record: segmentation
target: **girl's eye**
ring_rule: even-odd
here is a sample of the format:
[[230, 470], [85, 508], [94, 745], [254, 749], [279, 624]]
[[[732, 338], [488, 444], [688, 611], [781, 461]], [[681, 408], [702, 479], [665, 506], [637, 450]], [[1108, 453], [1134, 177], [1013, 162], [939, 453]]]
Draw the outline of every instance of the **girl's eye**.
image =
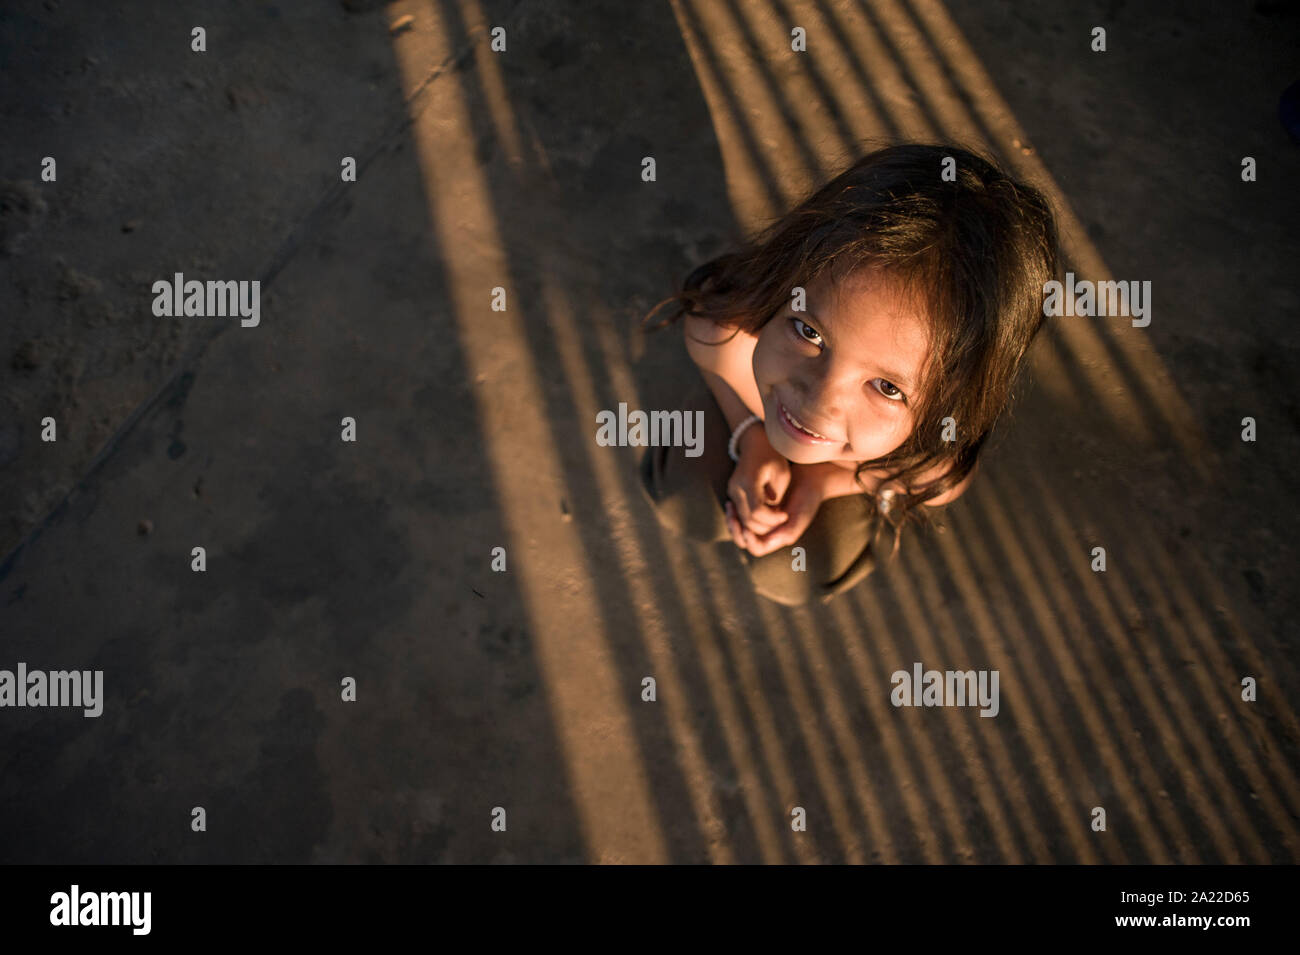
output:
[[905, 395], [895, 386], [887, 380], [878, 378], [872, 380], [879, 383], [877, 390], [884, 396], [895, 401], [905, 401]]
[[799, 319], [792, 319], [796, 334], [801, 340], [814, 344], [821, 344], [821, 335], [811, 326]]

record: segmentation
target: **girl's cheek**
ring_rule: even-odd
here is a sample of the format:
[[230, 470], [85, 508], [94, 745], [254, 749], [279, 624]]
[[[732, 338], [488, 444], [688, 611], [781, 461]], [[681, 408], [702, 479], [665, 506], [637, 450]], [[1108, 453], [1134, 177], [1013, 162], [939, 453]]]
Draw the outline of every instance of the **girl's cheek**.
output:
[[760, 384], [773, 382], [780, 377], [781, 363], [778, 356], [774, 356], [769, 348], [765, 348], [761, 338], [755, 349], [753, 364], [756, 378]]
[[854, 453], [864, 460], [885, 455], [898, 447], [906, 440], [911, 428], [910, 417], [886, 414], [881, 412], [866, 415], [859, 423], [859, 429], [856, 433], [862, 435], [861, 439], [854, 442]]

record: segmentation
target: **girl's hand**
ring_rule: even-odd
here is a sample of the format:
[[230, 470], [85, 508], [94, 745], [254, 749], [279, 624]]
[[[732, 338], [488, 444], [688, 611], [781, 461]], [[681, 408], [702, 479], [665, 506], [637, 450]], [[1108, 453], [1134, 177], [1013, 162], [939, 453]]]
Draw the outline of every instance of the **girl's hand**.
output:
[[738, 452], [740, 458], [728, 483], [729, 513], [733, 513], [742, 528], [755, 535], [765, 534], [786, 521], [789, 515], [778, 505], [785, 496], [791, 480], [791, 465], [784, 457], [772, 448], [761, 421], [746, 429], [740, 438]]
[[787, 516], [784, 521], [766, 533], [756, 534], [744, 527], [738, 519], [734, 509], [729, 502], [727, 510], [727, 523], [733, 539], [740, 546], [758, 558], [795, 543], [809, 527], [826, 496], [825, 465], [796, 465], [791, 465], [791, 482], [781, 507]]

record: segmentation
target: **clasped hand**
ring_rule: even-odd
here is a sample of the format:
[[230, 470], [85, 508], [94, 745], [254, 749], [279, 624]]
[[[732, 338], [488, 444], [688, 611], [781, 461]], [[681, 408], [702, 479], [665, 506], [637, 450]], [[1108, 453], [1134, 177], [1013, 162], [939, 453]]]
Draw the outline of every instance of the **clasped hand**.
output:
[[739, 460], [727, 485], [726, 523], [732, 538], [737, 546], [755, 556], [762, 556], [795, 543], [812, 522], [824, 498], [823, 466], [792, 464], [772, 447], [761, 425], [749, 427], [739, 440]]

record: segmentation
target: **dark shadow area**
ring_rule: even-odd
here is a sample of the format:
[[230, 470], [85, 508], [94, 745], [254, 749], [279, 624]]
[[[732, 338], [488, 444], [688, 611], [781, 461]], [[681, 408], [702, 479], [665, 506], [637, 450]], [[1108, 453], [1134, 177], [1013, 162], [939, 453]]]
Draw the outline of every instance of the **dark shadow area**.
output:
[[[104, 715], [94, 720], [68, 710], [6, 710], [0, 725], [0, 843], [6, 863], [582, 861], [587, 857], [514, 577], [489, 572], [489, 551], [509, 536], [499, 520], [492, 465], [484, 457], [437, 241], [428, 224], [423, 181], [400, 130], [407, 116], [394, 63], [383, 69], [388, 129], [356, 184], [316, 218], [280, 274], [264, 286], [262, 327], [225, 331], [178, 378], [184, 382], [139, 421], [59, 520], [15, 559], [4, 582], [4, 665], [103, 668]], [[317, 158], [337, 174], [339, 155], [365, 155], [353, 128], [317, 127]], [[285, 28], [241, 38], [262, 45], [264, 59], [295, 60], [303, 49]], [[490, 809], [503, 803], [527, 838], [507, 845], [489, 830]], [[168, 246], [155, 244], [144, 268], [160, 277], [182, 268]], [[338, 29], [389, 39], [378, 17], [347, 17]], [[211, 37], [235, 28], [246, 11], [204, 12]], [[331, 65], [340, 80], [370, 67], [363, 58]], [[191, 547], [207, 548], [207, 572], [191, 571]], [[341, 441], [343, 416], [357, 419], [358, 442]], [[191, 832], [191, 808], [205, 809], [207, 832]], [[346, 677], [356, 680], [356, 703], [341, 701]], [[140, 288], [134, 314], [148, 314], [147, 285]], [[145, 123], [167, 123], [164, 107]]]

